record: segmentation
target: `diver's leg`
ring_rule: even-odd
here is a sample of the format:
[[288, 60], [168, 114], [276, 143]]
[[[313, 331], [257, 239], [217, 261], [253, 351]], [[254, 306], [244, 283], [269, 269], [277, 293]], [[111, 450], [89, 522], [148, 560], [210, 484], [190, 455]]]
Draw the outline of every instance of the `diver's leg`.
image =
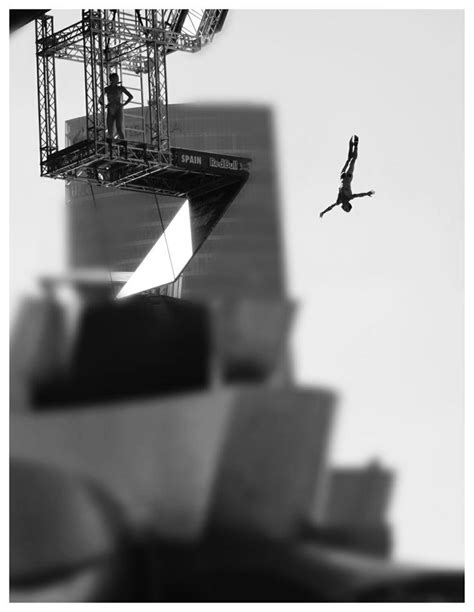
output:
[[341, 171], [341, 176], [346, 172], [351, 160], [352, 154], [352, 139], [349, 144], [349, 150], [347, 159]]
[[[355, 135], [350, 138], [349, 145], [348, 157], [341, 171], [341, 175], [347, 172], [350, 165], [354, 158], [357, 158], [358, 144], [358, 136]], [[351, 173], [353, 170], [353, 164], [352, 167]]]
[[347, 171], [351, 162], [352, 158], [350, 157], [348, 157], [342, 169], [340, 174], [341, 178]]
[[357, 140], [355, 140], [353, 145], [351, 158], [348, 161], [347, 173], [353, 176], [354, 172], [355, 163], [358, 157], [358, 139], [356, 136]]
[[353, 137], [351, 137], [349, 143], [349, 149], [348, 156], [348, 160], [352, 158], [354, 149], [354, 146]]
[[349, 165], [347, 169], [347, 174], [351, 174], [353, 178], [355, 163], [357, 159], [357, 153], [355, 153], [353, 157], [351, 159]]
[[348, 160], [352, 159], [353, 157], [357, 157], [358, 151], [358, 142], [359, 140], [357, 135], [355, 135], [351, 137], [349, 144], [349, 149]]

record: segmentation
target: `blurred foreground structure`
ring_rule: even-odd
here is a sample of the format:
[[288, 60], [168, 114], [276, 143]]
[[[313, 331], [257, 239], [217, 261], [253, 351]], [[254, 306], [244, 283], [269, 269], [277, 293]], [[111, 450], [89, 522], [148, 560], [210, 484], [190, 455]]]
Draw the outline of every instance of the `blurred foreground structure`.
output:
[[[170, 106], [170, 136], [177, 146], [206, 149], [253, 158], [252, 177], [179, 281], [152, 295], [138, 296], [115, 302], [109, 298], [117, 283], [94, 279], [90, 271], [104, 266], [104, 234], [97, 231], [97, 212], [82, 185], [73, 183], [68, 188], [71, 278], [75, 278], [75, 300], [67, 305], [60, 295], [65, 279], [46, 279], [43, 298], [26, 298], [11, 337], [11, 598], [20, 601], [399, 601], [458, 600], [463, 598], [463, 575], [399, 566], [390, 561], [391, 533], [386, 518], [393, 475], [376, 463], [357, 469], [332, 468], [328, 463], [328, 444], [337, 397], [332, 390], [296, 387], [292, 379], [288, 340], [294, 306], [286, 295], [271, 114], [263, 107], [204, 107]], [[131, 272], [157, 239], [157, 213], [147, 195], [96, 190], [103, 226], [122, 238], [107, 237], [107, 258], [116, 272]], [[81, 125], [80, 118], [68, 126], [69, 139]]]

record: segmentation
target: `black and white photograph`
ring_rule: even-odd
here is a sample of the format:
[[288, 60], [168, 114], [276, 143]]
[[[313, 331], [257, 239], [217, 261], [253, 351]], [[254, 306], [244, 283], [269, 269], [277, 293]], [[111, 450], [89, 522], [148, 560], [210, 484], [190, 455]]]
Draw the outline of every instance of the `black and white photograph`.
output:
[[5, 203], [9, 269], [8, 360], [5, 378], [10, 413], [6, 421], [9, 504], [9, 601], [33, 603], [318, 603], [469, 602], [465, 590], [465, 434], [469, 433], [465, 402], [465, 245], [465, 114], [466, 8], [387, 8], [293, 7], [275, 8], [10, 8], [4, 11], [8, 70], [8, 198]]

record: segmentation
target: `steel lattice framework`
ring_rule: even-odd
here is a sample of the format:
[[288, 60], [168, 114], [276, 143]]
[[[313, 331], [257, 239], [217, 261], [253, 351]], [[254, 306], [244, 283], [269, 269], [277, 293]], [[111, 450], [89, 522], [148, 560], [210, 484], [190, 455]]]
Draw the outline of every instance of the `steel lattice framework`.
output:
[[[52, 16], [44, 15], [36, 20], [36, 39], [41, 175], [56, 178], [81, 180], [128, 189], [147, 190], [152, 183], [155, 191], [163, 187], [163, 193], [186, 193], [180, 183], [194, 187], [213, 180], [220, 185], [225, 175], [231, 180], [247, 174], [249, 160], [234, 157], [234, 162], [207, 164], [205, 168], [173, 166], [174, 161], [179, 157], [179, 151], [171, 149], [168, 124], [167, 56], [174, 51], [196, 52], [210, 42], [223, 25], [228, 10], [216, 9], [133, 9], [84, 9], [81, 21], [54, 33]], [[55, 63], [57, 59], [81, 62], [84, 68], [86, 114], [86, 139], [62, 149], [58, 150]], [[104, 90], [111, 69], [135, 82], [142, 128], [130, 128], [136, 137], [120, 141], [107, 139], [104, 107], [100, 102], [104, 97]], [[194, 178], [184, 180], [191, 173]]]
[[[157, 39], [147, 42], [146, 46], [147, 52], [148, 76], [151, 139], [151, 143], [161, 150], [166, 152], [169, 148], [169, 134], [167, 104], [168, 106], [167, 93], [166, 60], [167, 48], [167, 44], [160, 43]], [[166, 31], [165, 15], [166, 11], [145, 10], [147, 29], [162, 31]]]
[[[49, 156], [57, 151], [57, 121], [56, 98], [55, 65], [55, 60], [54, 55], [37, 54], [38, 95], [39, 115], [40, 162], [41, 168], [41, 174], [47, 174], [47, 161]], [[51, 16], [46, 16], [36, 20], [36, 41], [51, 38], [53, 31], [53, 20]]]
[[83, 59], [85, 75], [87, 139], [97, 143], [105, 141], [105, 121], [104, 112], [99, 107], [99, 100], [104, 90], [104, 52], [103, 54], [104, 40], [101, 15], [101, 10], [85, 10], [83, 13]]

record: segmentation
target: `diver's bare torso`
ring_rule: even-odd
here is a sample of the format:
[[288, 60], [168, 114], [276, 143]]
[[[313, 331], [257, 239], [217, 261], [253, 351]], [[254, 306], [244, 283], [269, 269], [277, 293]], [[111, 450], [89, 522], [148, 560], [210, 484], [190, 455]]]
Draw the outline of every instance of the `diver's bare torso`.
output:
[[350, 184], [350, 182], [348, 186], [344, 185], [342, 181], [341, 180], [341, 185], [338, 192], [337, 202], [341, 202], [345, 200], [350, 200], [353, 196]]

